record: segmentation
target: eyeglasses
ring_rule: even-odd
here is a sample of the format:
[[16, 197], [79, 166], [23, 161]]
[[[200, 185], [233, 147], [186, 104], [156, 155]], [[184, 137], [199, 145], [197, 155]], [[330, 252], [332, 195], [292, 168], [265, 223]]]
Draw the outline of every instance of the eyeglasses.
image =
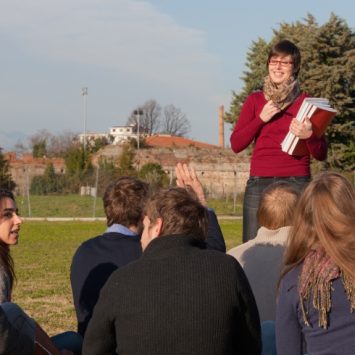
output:
[[288, 66], [293, 64], [293, 62], [291, 61], [287, 61], [277, 60], [271, 59], [269, 62], [269, 64], [270, 66], [274, 66], [281, 65], [281, 67], [288, 67]]

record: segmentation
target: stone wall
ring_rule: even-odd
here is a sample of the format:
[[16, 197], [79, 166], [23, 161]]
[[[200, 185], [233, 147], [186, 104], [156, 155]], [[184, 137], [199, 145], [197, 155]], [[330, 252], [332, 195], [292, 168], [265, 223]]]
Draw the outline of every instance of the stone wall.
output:
[[14, 152], [4, 154], [10, 165], [10, 170], [13, 179], [17, 185], [16, 190], [16, 194], [21, 195], [25, 195], [27, 192], [27, 188], [29, 188], [31, 184], [32, 178], [35, 176], [43, 175], [44, 172], [48, 164], [52, 163], [57, 174], [65, 173], [65, 163], [63, 159], [59, 158], [35, 158], [30, 154], [25, 154], [18, 158]]
[[[138, 169], [147, 163], [157, 163], [161, 165], [172, 181], [175, 177], [175, 167], [178, 162], [185, 162], [194, 167], [200, 180], [204, 187], [209, 197], [231, 197], [244, 192], [246, 182], [249, 176], [249, 158], [245, 153], [235, 154], [230, 149], [218, 148], [203, 148], [188, 147], [184, 148], [157, 148], [141, 149], [136, 152], [134, 165]], [[27, 191], [27, 186], [30, 186], [33, 177], [43, 174], [48, 164], [52, 163], [57, 174], [65, 173], [65, 163], [63, 159], [59, 158], [35, 158], [30, 154], [25, 154], [21, 158], [17, 158], [15, 153], [7, 153], [6, 157], [9, 161], [12, 176], [17, 185], [17, 194], [24, 195]], [[116, 146], [109, 146], [98, 153], [93, 160], [94, 166], [100, 157], [116, 160], [121, 152], [121, 147]]]
[[[165, 171], [170, 177], [171, 182], [175, 177], [174, 167], [179, 162], [185, 162], [194, 167], [200, 180], [204, 187], [209, 197], [220, 197], [233, 196], [244, 192], [246, 182], [249, 176], [249, 158], [246, 153], [234, 154], [231, 149], [217, 148], [203, 148], [188, 147], [184, 148], [158, 148], [140, 149], [136, 154], [134, 166], [138, 168], [148, 163], [159, 163]], [[96, 156], [95, 161], [101, 156], [107, 158], [116, 159], [120, 153], [120, 149], [116, 146], [113, 150], [112, 146], [100, 152], [99, 156]]]

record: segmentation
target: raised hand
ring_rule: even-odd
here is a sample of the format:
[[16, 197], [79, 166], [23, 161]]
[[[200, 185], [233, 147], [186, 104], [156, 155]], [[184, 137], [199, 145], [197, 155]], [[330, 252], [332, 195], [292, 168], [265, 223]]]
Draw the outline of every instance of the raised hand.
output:
[[199, 200], [202, 205], [207, 206], [207, 204], [204, 193], [202, 185], [198, 179], [196, 173], [195, 169], [192, 167], [189, 168], [186, 163], [180, 164], [182, 163], [178, 163], [175, 168], [176, 177], [177, 177], [176, 183], [178, 187], [184, 187], [182, 188], [190, 187], [196, 194]]

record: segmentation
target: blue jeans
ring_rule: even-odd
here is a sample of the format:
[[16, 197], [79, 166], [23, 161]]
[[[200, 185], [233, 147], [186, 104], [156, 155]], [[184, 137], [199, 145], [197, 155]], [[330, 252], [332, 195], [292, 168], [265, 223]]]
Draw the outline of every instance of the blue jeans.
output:
[[260, 355], [277, 355], [276, 348], [275, 324], [275, 321], [265, 321], [261, 324], [262, 346], [262, 354]]
[[281, 181], [287, 182], [291, 184], [296, 189], [301, 192], [308, 183], [310, 181], [310, 177], [306, 176], [302, 177], [261, 177], [251, 176], [247, 182], [244, 198], [243, 209], [243, 243], [254, 238], [256, 236], [259, 225], [257, 221], [257, 212], [262, 194], [265, 188], [276, 182]]
[[52, 341], [57, 348], [61, 350], [65, 349], [70, 350], [76, 355], [80, 355], [81, 353], [83, 340], [82, 336], [78, 333], [71, 331], [66, 331], [68, 332], [61, 333], [52, 337], [51, 338]]

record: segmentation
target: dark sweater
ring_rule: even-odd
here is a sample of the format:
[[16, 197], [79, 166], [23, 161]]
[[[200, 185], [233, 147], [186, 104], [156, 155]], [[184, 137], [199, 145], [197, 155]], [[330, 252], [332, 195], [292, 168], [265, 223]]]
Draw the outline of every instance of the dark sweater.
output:
[[[104, 233], [104, 234], [88, 240], [83, 243], [78, 249], [73, 257], [70, 276], [74, 303], [78, 322], [78, 331], [83, 337], [99, 296], [100, 291], [103, 286], [113, 271], [139, 258], [142, 252], [139, 236], [129, 236], [118, 233]], [[213, 211], [209, 209], [209, 220], [207, 240], [207, 248], [225, 252], [225, 244], [222, 232], [218, 223], [217, 217]]]
[[332, 282], [331, 297], [331, 308], [328, 319], [328, 329], [323, 329], [318, 326], [318, 311], [312, 307], [312, 301], [309, 302], [308, 317], [311, 326], [305, 325], [300, 307], [298, 291], [298, 279], [302, 264], [289, 272], [282, 280], [280, 287], [276, 316], [277, 355], [302, 355], [304, 352], [302, 349], [302, 337], [306, 345], [305, 352], [310, 355], [355, 355], [355, 312], [350, 313], [350, 304], [347, 298], [341, 279], [337, 279]]
[[[310, 176], [310, 156], [306, 155], [299, 157], [282, 152], [281, 147], [281, 143], [288, 132], [291, 121], [296, 115], [306, 95], [302, 94], [288, 107], [276, 115], [267, 124], [260, 119], [260, 114], [264, 106], [267, 102], [262, 91], [257, 91], [248, 96], [243, 106], [238, 120], [231, 137], [231, 146], [234, 152], [238, 153], [243, 150], [255, 140], [255, 145], [252, 153], [250, 175], [263, 177], [272, 176], [282, 177], [289, 176]], [[320, 160], [326, 159], [327, 153], [327, 144], [324, 136], [318, 138], [314, 135], [305, 141], [310, 153], [315, 159]]]
[[261, 349], [259, 318], [254, 298], [244, 273], [238, 262], [232, 257], [218, 252], [203, 249], [204, 244], [188, 236], [161, 236], [150, 243], [140, 259], [114, 272], [102, 290], [84, 339], [83, 355], [109, 354], [132, 355], [151, 354], [190, 355], [259, 354]]
[[98, 299], [100, 291], [111, 274], [118, 268], [125, 265], [141, 256], [140, 236], [128, 236], [118, 233], [104, 233], [104, 234], [86, 241], [80, 246], [73, 257], [70, 276], [74, 303], [78, 322], [78, 332], [84, 337], [87, 325], [92, 315], [93, 309]]

